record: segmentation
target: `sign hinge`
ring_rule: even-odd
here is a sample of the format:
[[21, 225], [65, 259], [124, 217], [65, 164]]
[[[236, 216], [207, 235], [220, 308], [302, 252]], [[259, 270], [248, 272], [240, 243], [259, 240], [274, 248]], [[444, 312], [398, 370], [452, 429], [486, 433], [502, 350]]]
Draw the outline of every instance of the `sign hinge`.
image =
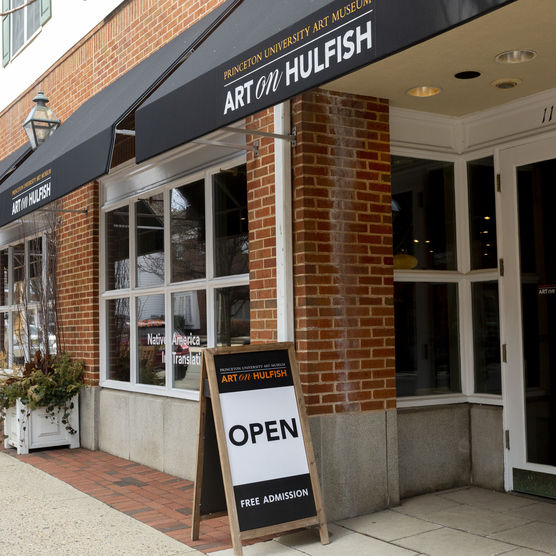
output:
[[505, 448], [508, 450], [510, 450], [510, 432], [509, 430], [505, 430]]
[[501, 176], [498, 172], [498, 174], [496, 174], [496, 188], [497, 192], [501, 193]]
[[499, 260], [499, 272], [501, 277], [504, 277], [504, 260], [505, 259], [501, 258]]
[[503, 363], [507, 363], [507, 344], [503, 344], [502, 347], [502, 361]]

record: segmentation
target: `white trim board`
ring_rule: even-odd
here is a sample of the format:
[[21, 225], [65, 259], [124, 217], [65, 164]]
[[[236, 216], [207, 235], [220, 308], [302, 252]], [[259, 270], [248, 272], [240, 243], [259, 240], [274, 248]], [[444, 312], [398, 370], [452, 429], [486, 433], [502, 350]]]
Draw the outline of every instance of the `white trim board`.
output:
[[410, 148], [426, 151], [456, 154], [460, 154], [501, 144], [519, 141], [550, 132], [556, 133], [556, 88], [541, 93], [501, 105], [495, 108], [461, 117], [445, 116], [412, 110], [392, 107], [390, 111], [390, 124], [391, 146], [399, 149]]

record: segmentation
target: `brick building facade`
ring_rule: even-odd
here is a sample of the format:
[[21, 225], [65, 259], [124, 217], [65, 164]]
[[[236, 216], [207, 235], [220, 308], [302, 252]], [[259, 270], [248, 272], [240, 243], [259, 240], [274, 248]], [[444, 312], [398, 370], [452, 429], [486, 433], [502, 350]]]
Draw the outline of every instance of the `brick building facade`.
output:
[[[176, 80], [190, 59], [218, 52], [219, 33], [237, 33], [245, 2], [124, 0], [0, 111], [0, 161], [26, 143], [21, 125], [41, 87], [62, 123], [179, 36], [219, 8], [234, 8], [193, 53], [158, 77], [137, 106], [130, 106], [113, 136], [110, 170], [61, 197], [58, 272], [62, 349], [86, 363], [86, 384], [81, 393], [82, 446], [104, 450], [186, 478], [193, 478], [197, 424], [198, 367], [180, 368], [175, 345], [168, 352], [152, 343], [151, 337], [191, 336], [200, 342], [187, 345], [190, 356], [199, 347], [251, 342], [294, 341], [328, 518], [340, 518], [394, 505], [404, 496], [467, 484], [513, 489], [513, 468], [530, 468], [503, 444], [504, 433], [516, 424], [508, 409], [521, 368], [505, 370], [500, 347], [512, 333], [511, 294], [497, 268], [503, 244], [491, 256], [492, 232], [502, 238], [507, 231], [495, 189], [495, 174], [505, 174], [505, 151], [530, 138], [550, 142], [554, 130], [550, 121], [539, 131], [528, 120], [528, 114], [549, 102], [552, 84], [543, 81], [535, 95], [514, 98], [508, 107], [484, 93], [464, 91], [459, 81], [445, 85], [447, 102], [407, 97], [405, 76], [440, 52], [449, 52], [496, 19], [509, 29], [522, 12], [524, 0], [487, 2], [489, 10], [466, 13], [464, 6], [453, 19], [416, 38], [407, 30], [407, 45], [379, 55], [379, 60], [343, 77], [343, 71], [279, 104], [247, 113], [230, 128], [226, 126], [137, 162], [134, 137], [137, 111]], [[11, 255], [25, 225], [24, 218], [0, 229], [0, 249]], [[375, 34], [390, 13], [376, 0]], [[299, 6], [304, 15], [323, 6], [339, 7], [338, 1], [322, 0], [315, 7]], [[538, 447], [538, 460], [551, 469], [556, 463]], [[550, 426], [536, 422], [541, 440], [550, 436]], [[497, 50], [501, 41], [484, 39], [486, 49]], [[400, 4], [400, 17], [419, 17]], [[213, 118], [205, 106], [188, 108]], [[355, 2], [358, 11], [374, 2]], [[520, 114], [508, 125], [508, 112]]]

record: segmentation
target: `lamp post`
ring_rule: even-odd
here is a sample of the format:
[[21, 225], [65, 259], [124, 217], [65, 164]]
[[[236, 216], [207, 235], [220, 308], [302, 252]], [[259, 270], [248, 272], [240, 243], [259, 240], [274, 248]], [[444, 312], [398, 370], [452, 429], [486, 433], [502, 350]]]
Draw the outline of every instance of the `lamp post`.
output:
[[56, 116], [52, 109], [46, 106], [48, 99], [41, 90], [39, 91], [33, 100], [36, 104], [32, 109], [23, 124], [23, 126], [31, 144], [33, 151], [52, 134], [57, 129], [60, 124], [60, 120]]

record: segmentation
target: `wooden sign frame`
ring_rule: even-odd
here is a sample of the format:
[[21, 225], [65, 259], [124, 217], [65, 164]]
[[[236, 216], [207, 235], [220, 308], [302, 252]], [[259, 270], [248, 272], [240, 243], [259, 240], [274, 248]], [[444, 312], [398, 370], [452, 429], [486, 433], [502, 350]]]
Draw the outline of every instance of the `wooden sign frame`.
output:
[[[319, 529], [321, 544], [329, 544], [329, 537], [318, 476], [293, 343], [279, 343], [206, 349], [203, 353], [201, 376], [199, 414], [199, 431], [192, 525], [192, 540], [198, 540], [200, 521], [223, 515], [229, 516], [234, 556], [243, 556], [241, 541], [317, 525]], [[273, 383], [293, 386], [311, 490], [306, 501], [298, 503], [287, 502], [288, 507], [300, 512], [309, 511], [311, 515], [249, 528], [250, 519], [243, 514], [250, 510], [241, 510], [244, 504], [255, 501], [263, 508], [259, 497], [237, 500], [233, 482], [228, 439], [236, 446], [257, 442], [257, 434], [263, 438], [266, 429], [267, 440], [290, 440], [296, 443], [292, 448], [293, 459], [300, 463], [299, 434], [293, 419], [290, 427], [280, 419], [281, 429], [273, 421], [267, 421], [264, 428], [260, 423], [250, 424], [250, 437], [246, 427], [235, 425], [226, 433], [221, 397], [221, 389], [226, 389], [222, 382], [235, 381], [230, 387], [234, 393], [240, 394], [269, 392], [273, 387]], [[264, 352], [271, 352], [268, 357], [284, 358], [286, 354], [277, 355], [276, 352], [287, 352], [287, 364], [265, 362]], [[221, 356], [220, 360], [235, 362], [234, 372], [217, 368], [216, 360]], [[239, 460], [236, 455], [236, 476], [238, 461], [242, 466], [246, 458]], [[254, 482], [254, 486], [274, 482], [270, 481]], [[215, 484], [224, 489], [224, 498], [218, 488], [214, 489]], [[282, 393], [291, 395], [291, 390], [281, 388]], [[234, 429], [240, 430], [240, 437], [234, 437]], [[273, 499], [265, 496], [263, 501], [272, 503]], [[219, 459], [221, 468], [217, 469], [215, 458]], [[268, 381], [253, 384], [262, 377]], [[288, 481], [289, 477], [279, 478], [275, 481]], [[256, 453], [260, 455], [263, 449], [259, 446]], [[286, 438], [288, 432], [297, 438]], [[310, 489], [297, 489], [297, 494]], [[252, 513], [260, 516], [263, 510]], [[240, 505], [241, 517], [238, 511], [238, 501]], [[271, 367], [281, 368], [272, 372]], [[247, 364], [239, 363], [243, 358]], [[281, 431], [284, 438], [279, 438]]]

